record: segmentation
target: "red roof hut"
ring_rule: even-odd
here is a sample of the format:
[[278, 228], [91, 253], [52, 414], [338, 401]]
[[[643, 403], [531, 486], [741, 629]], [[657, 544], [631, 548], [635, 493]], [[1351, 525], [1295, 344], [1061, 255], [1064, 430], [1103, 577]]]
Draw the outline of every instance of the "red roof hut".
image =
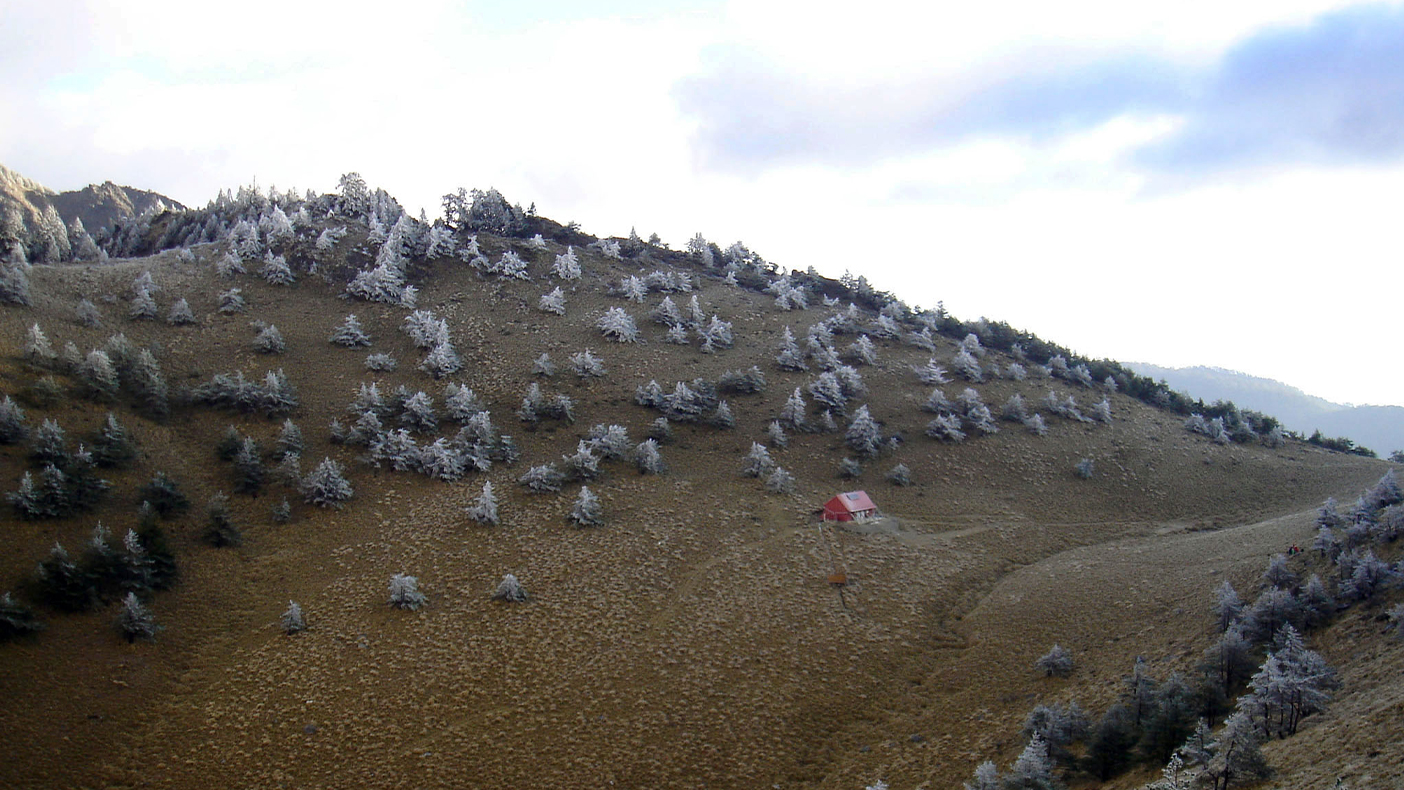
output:
[[864, 519], [876, 516], [877, 508], [865, 491], [856, 491], [838, 494], [826, 502], [823, 507], [822, 520], [841, 521], [850, 521], [858, 519]]

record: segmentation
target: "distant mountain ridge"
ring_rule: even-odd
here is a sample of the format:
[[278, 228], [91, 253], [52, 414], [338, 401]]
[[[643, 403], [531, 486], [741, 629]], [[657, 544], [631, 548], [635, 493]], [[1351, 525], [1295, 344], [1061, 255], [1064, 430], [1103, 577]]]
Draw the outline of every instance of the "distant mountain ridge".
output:
[[116, 184], [110, 181], [76, 190], [58, 192], [0, 164], [0, 236], [24, 241], [33, 250], [32, 238], [42, 231], [57, 232], [52, 226], [57, 218], [66, 229], [78, 217], [88, 232], [95, 235], [121, 219], [137, 216], [151, 209], [162, 208], [185, 210], [185, 205], [159, 193]]
[[1202, 366], [1183, 368], [1168, 368], [1147, 363], [1124, 363], [1138, 373], [1167, 383], [1173, 388], [1205, 401], [1228, 400], [1243, 408], [1259, 411], [1276, 417], [1289, 429], [1307, 435], [1317, 430], [1329, 437], [1343, 436], [1384, 456], [1397, 449], [1404, 449], [1404, 407], [1366, 405], [1356, 406], [1336, 403], [1308, 394], [1297, 388], [1277, 381], [1221, 368]]

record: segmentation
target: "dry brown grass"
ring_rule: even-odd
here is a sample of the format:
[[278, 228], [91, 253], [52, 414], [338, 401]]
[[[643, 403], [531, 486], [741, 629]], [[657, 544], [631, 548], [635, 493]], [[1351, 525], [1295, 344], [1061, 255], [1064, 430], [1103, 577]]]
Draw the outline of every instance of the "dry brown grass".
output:
[[[279, 423], [204, 410], [181, 410], [164, 426], [127, 415], [145, 455], [135, 469], [112, 476], [117, 488], [101, 514], [55, 522], [15, 523], [8, 510], [0, 576], [6, 586], [24, 578], [56, 537], [75, 549], [99, 515], [116, 533], [134, 522], [133, 489], [161, 469], [179, 478], [197, 507], [170, 529], [182, 564], [182, 585], [153, 599], [163, 634], [152, 644], [125, 645], [108, 626], [114, 611], [51, 618], [40, 637], [0, 647], [0, 783], [8, 786], [211, 787], [861, 787], [883, 777], [895, 788], [958, 786], [984, 758], [1013, 759], [1019, 722], [1036, 700], [1074, 698], [1100, 712], [1135, 655], [1146, 654], [1158, 671], [1190, 664], [1207, 643], [1209, 594], [1224, 576], [1247, 585], [1271, 554], [1311, 538], [1309, 511], [1328, 495], [1351, 496], [1380, 477], [1385, 464], [1293, 444], [1282, 450], [1212, 445], [1183, 431], [1178, 419], [1114, 394], [1112, 426], [1077, 425], [1052, 416], [1044, 439], [1004, 422], [1000, 433], [946, 446], [923, 437], [925, 387], [909, 371], [926, 353], [881, 343], [879, 366], [863, 369], [873, 414], [908, 441], [850, 485], [836, 478], [840, 436], [802, 435], [774, 455], [799, 481], [794, 497], [775, 497], [739, 474], [742, 455], [805, 375], [777, 372], [771, 362], [783, 326], [802, 331], [829, 311], [778, 312], [767, 298], [704, 280], [702, 306], [735, 323], [736, 349], [713, 355], [665, 344], [642, 306], [629, 305], [649, 343], [607, 344], [592, 323], [611, 304], [603, 284], [637, 268], [584, 255], [588, 276], [569, 294], [565, 318], [535, 310], [551, 252], [539, 254], [536, 283], [483, 281], [464, 265], [442, 263], [419, 300], [449, 320], [471, 385], [522, 447], [522, 462], [487, 474], [501, 498], [502, 527], [477, 527], [462, 514], [482, 486], [478, 475], [450, 485], [367, 467], [327, 440], [326, 421], [341, 414], [363, 379], [441, 394], [398, 326], [405, 311], [337, 299], [338, 287], [312, 277], [283, 290], [240, 277], [251, 307], [245, 316], [217, 315], [214, 295], [228, 286], [207, 269], [159, 259], [34, 271], [35, 308], [0, 310], [5, 390], [13, 393], [35, 375], [17, 359], [24, 328], [38, 320], [58, 347], [70, 339], [85, 351], [120, 329], [136, 344], [160, 343], [171, 385], [195, 384], [220, 371], [284, 368], [300, 391], [308, 464], [328, 454], [348, 462], [358, 494], [345, 511], [314, 511], [298, 502], [293, 524], [273, 526], [267, 513], [284, 491], [233, 501], [246, 545], [218, 551], [199, 544], [201, 502], [231, 479], [211, 450], [227, 424], [271, 442]], [[616, 463], [597, 484], [608, 526], [580, 531], [565, 522], [573, 495], [525, 495], [514, 482], [527, 465], [560, 460], [592, 424], [620, 422], [638, 442], [655, 414], [632, 404], [633, 388], [653, 377], [664, 385], [757, 364], [771, 381], [763, 395], [733, 397], [734, 431], [679, 425], [665, 477], [643, 477]], [[1346, 671], [1341, 703], [1269, 757], [1296, 786], [1322, 786], [1334, 774], [1398, 782], [1399, 645], [1385, 643], [1367, 613], [1350, 613], [1317, 644]], [[564, 370], [543, 386], [576, 398], [578, 423], [525, 431], [513, 416], [537, 355], [548, 351], [559, 366], [587, 346], [606, 361], [608, 378], [580, 383]], [[189, 299], [202, 325], [183, 329], [125, 320], [127, 284], [145, 267], [158, 277], [163, 309], [179, 295]], [[827, 546], [810, 512], [835, 491], [866, 486], [890, 519], [869, 529], [832, 532]], [[401, 365], [394, 374], [365, 374], [365, 352], [332, 347], [326, 339], [349, 311]], [[1080, 669], [1070, 680], [1040, 681], [1029, 665], [1056, 640], [1074, 651]], [[430, 605], [415, 613], [386, 606], [385, 583], [397, 571], [417, 575]], [[105, 409], [73, 400], [30, 417], [54, 416], [75, 436], [93, 429]], [[998, 381], [978, 386], [993, 409], [1017, 391], [1036, 404], [1050, 383]], [[290, 349], [282, 358], [254, 354], [252, 318], [277, 324]], [[533, 596], [524, 606], [488, 600], [498, 579], [515, 572]], [[276, 623], [289, 598], [302, 603], [310, 630], [287, 638]], [[106, 327], [85, 330], [70, 319], [84, 295], [104, 308]], [[852, 579], [843, 603], [826, 582], [832, 550]], [[916, 486], [894, 489], [881, 475], [899, 461], [911, 467]], [[8, 447], [0, 473], [12, 491], [23, 455]], [[1093, 480], [1077, 480], [1071, 469], [1084, 456], [1097, 461]], [[1072, 389], [1085, 405], [1101, 396]]]

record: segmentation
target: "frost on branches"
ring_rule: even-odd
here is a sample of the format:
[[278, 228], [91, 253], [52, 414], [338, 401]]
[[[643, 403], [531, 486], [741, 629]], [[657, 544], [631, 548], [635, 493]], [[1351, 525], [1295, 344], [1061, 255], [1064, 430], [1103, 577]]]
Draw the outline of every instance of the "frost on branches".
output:
[[610, 307], [597, 323], [597, 327], [607, 339], [617, 342], [635, 343], [640, 341], [639, 332], [633, 318], [618, 307]]

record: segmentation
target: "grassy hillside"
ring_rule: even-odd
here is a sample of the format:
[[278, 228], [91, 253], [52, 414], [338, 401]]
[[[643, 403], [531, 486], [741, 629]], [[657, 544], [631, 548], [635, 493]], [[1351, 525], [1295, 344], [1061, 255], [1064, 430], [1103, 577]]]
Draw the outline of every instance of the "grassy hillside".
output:
[[[839, 351], [868, 331], [878, 352], [847, 412], [865, 404], [893, 442], [852, 481], [838, 477], [845, 432], [792, 433], [771, 456], [795, 477], [794, 493], [775, 494], [740, 469], [797, 386], [819, 420], [808, 386], [820, 373], [778, 370], [775, 352], [787, 326], [803, 341], [807, 328], [848, 309], [848, 302], [781, 311], [772, 295], [724, 281], [725, 270], [659, 248], [619, 260], [577, 245], [583, 278], [558, 282], [550, 267], [566, 245], [477, 234], [487, 262], [512, 249], [528, 262], [530, 281], [498, 277], [453, 257], [410, 264], [420, 307], [445, 320], [464, 369], [438, 381], [416, 367], [425, 355], [401, 328], [409, 309], [345, 298], [346, 282], [377, 255], [358, 222], [330, 253], [312, 248], [319, 231], [342, 222], [319, 220], [286, 248], [299, 281], [276, 287], [251, 274], [217, 275], [227, 242], [106, 264], [32, 268], [30, 308], [0, 307], [0, 373], [33, 427], [54, 418], [77, 444], [112, 410], [133, 433], [141, 454], [128, 468], [102, 471], [112, 487], [96, 510], [60, 519], [25, 521], [6, 510], [0, 586], [21, 589], [56, 539], [76, 555], [99, 519], [115, 536], [138, 524], [137, 489], [161, 471], [176, 479], [194, 507], [164, 524], [181, 570], [177, 587], [147, 597], [161, 631], [153, 641], [128, 644], [113, 629], [117, 603], [75, 615], [36, 608], [47, 630], [0, 646], [0, 782], [8, 786], [464, 787], [478, 785], [728, 787], [958, 786], [982, 759], [1012, 760], [1021, 719], [1036, 699], [1069, 694], [1100, 710], [1138, 653], [1186, 665], [1208, 643], [1210, 592], [1226, 576], [1248, 587], [1272, 553], [1312, 540], [1311, 512], [1328, 496], [1351, 497], [1380, 478], [1387, 464], [1303, 445], [1216, 444], [1183, 429], [1183, 418], [1122, 394], [1030, 372], [943, 385], [951, 399], [970, 386], [995, 413], [1017, 392], [1047, 423], [1047, 436], [1010, 421], [952, 444], [925, 436], [931, 390], [913, 371], [933, 359], [951, 370], [959, 338], [935, 334], [935, 352], [875, 333], [876, 312], [862, 308], [858, 331], [833, 337]], [[472, 387], [521, 457], [450, 483], [367, 463], [365, 448], [333, 442], [329, 428], [367, 383], [425, 391], [442, 411], [446, 382]], [[605, 525], [581, 529], [567, 520], [580, 483], [553, 494], [531, 494], [516, 482], [530, 466], [562, 462], [596, 424], [621, 424], [640, 443], [659, 414], [634, 402], [640, 385], [719, 378], [756, 366], [768, 381], [759, 394], [726, 394], [735, 427], [674, 422], [662, 475], [640, 475], [628, 461], [605, 461], [590, 487], [601, 499]], [[236, 370], [256, 382], [273, 369], [285, 370], [301, 401], [290, 416], [305, 434], [304, 473], [326, 456], [343, 462], [356, 495], [341, 509], [317, 508], [272, 480], [257, 496], [234, 493], [234, 471], [215, 451], [229, 425], [271, 451], [282, 421], [194, 404], [180, 393]], [[115, 403], [90, 400], [60, 361], [38, 365], [24, 359], [25, 331], [38, 322], [55, 348], [100, 349], [114, 332], [155, 353], [173, 394], [170, 418], [150, 420], [125, 393]], [[733, 345], [710, 353], [669, 342], [648, 315], [665, 294], [634, 303], [615, 294], [627, 276], [687, 271], [696, 289], [670, 295], [681, 309], [695, 295], [704, 314], [732, 323]], [[836, 491], [866, 488], [889, 518], [873, 525], [819, 529], [814, 511]], [[127, 319], [133, 281], [150, 271], [161, 318], [183, 296], [197, 320], [190, 326]], [[573, 399], [575, 420], [525, 424], [514, 416], [530, 383]], [[243, 545], [214, 549], [203, 540], [206, 500], [227, 491]], [[1388, 727], [1343, 753], [1309, 731], [1294, 738], [1334, 771], [1359, 762], [1354, 751], [1396, 741]], [[1056, 640], [1075, 651], [1079, 673], [1051, 686], [1029, 667]], [[1074, 396], [1084, 412], [1106, 396], [1112, 422], [1068, 420], [1041, 406], [1049, 389]], [[394, 573], [414, 574], [429, 602], [416, 612], [387, 605], [387, 583]], [[615, 306], [636, 318], [643, 343], [610, 343], [596, 325]], [[498, 496], [502, 524], [484, 527], [464, 514], [489, 480]], [[23, 444], [1, 448], [0, 485], [14, 492], [28, 464]], [[370, 348], [339, 348], [327, 339], [353, 311], [373, 340]], [[503, 574], [516, 574], [532, 596], [524, 605], [489, 599]], [[574, 376], [568, 358], [589, 348], [608, 369], [600, 379]], [[290, 599], [304, 607], [309, 629], [288, 637], [278, 623]], [[281, 330], [286, 353], [258, 354], [252, 342], [267, 323]], [[34, 397], [34, 383], [51, 374], [66, 395], [50, 405]], [[80, 326], [73, 311], [82, 298], [99, 307], [101, 327]], [[240, 287], [247, 311], [219, 313], [219, 293]], [[538, 298], [561, 285], [566, 315], [540, 311]], [[392, 354], [395, 372], [366, 371], [368, 353]], [[900, 462], [910, 468], [912, 486], [890, 485], [884, 475]], [[1015, 357], [989, 350], [980, 365], [1008, 371]], [[559, 369], [551, 378], [534, 375], [533, 361], [546, 352]], [[1352, 636], [1340, 631], [1332, 661], [1349, 662]], [[1397, 663], [1399, 647], [1379, 639], [1369, 648]], [[293, 520], [274, 524], [272, 509], [288, 497]], [[838, 568], [850, 579], [842, 594], [826, 580]], [[459, 430], [445, 420], [419, 444]], [[1094, 462], [1090, 479], [1073, 473], [1081, 459]]]

